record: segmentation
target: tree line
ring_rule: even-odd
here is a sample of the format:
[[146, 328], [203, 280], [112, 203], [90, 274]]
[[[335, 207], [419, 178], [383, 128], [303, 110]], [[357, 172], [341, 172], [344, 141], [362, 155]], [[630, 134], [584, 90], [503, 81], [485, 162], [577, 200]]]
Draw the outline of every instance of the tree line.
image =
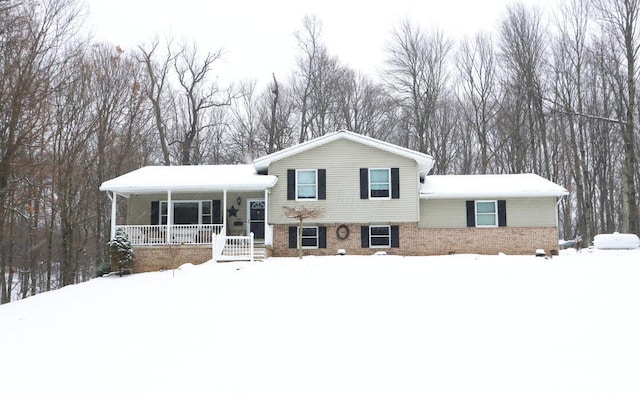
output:
[[305, 17], [292, 37], [297, 45], [296, 59], [288, 75], [274, 75], [267, 85], [245, 80], [223, 85], [216, 77], [216, 66], [225, 54], [220, 50], [211, 51], [170, 37], [156, 37], [127, 50], [83, 36], [83, 4], [73, 0], [0, 0], [0, 303], [90, 279], [108, 259], [110, 199], [98, 190], [100, 183], [145, 165], [181, 165], [247, 163], [256, 158], [343, 128], [435, 156], [434, 174], [516, 173], [533, 172], [565, 186], [571, 193], [559, 203], [561, 237], [580, 235], [588, 241], [597, 233], [617, 231], [639, 233], [638, 189], [637, 60], [640, 38], [637, 31], [640, 0], [568, 0], [550, 13], [518, 3], [507, 6], [503, 17], [495, 23], [495, 30], [455, 40], [439, 29], [404, 20], [389, 33], [380, 74], [370, 76], [347, 66], [324, 44], [321, 21], [313, 16]]

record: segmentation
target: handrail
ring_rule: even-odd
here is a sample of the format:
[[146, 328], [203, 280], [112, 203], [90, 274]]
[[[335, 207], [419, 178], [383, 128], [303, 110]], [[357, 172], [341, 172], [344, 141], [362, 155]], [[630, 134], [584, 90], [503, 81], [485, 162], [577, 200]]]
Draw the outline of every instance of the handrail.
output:
[[171, 240], [167, 240], [168, 229], [168, 225], [118, 225], [117, 228], [123, 229], [127, 234], [132, 245], [137, 246], [162, 245], [171, 244], [184, 244], [207, 245], [211, 244], [213, 239], [213, 235], [223, 234], [224, 224], [196, 224], [194, 225], [171, 225]]

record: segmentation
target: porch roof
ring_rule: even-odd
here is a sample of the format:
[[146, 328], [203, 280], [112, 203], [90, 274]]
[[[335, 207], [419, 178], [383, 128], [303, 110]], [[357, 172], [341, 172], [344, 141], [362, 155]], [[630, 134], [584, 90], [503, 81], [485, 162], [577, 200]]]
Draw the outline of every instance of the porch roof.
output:
[[147, 166], [102, 183], [99, 190], [115, 192], [124, 196], [137, 193], [184, 192], [233, 191], [255, 191], [273, 187], [277, 181], [277, 177], [270, 175], [259, 175], [252, 165], [196, 165], [192, 166]]
[[467, 175], [435, 175], [427, 176], [420, 188], [420, 199], [458, 199], [468, 198], [481, 199], [519, 197], [557, 197], [568, 195], [568, 191], [563, 187], [535, 174], [527, 174]]

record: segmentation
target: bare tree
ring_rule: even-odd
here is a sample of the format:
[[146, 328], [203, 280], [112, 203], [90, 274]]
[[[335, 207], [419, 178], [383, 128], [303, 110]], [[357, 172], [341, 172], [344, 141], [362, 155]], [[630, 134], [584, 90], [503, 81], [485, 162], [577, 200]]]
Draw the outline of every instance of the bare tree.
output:
[[194, 145], [209, 129], [217, 125], [216, 117], [211, 115], [211, 111], [218, 107], [229, 106], [231, 102], [231, 95], [229, 91], [222, 91], [218, 86], [217, 82], [211, 79], [211, 72], [215, 63], [221, 59], [222, 51], [210, 52], [200, 59], [196, 46], [183, 45], [174, 60], [174, 68], [182, 95], [178, 96], [181, 131], [177, 133], [176, 143], [180, 146], [181, 165], [199, 164], [201, 159], [193, 154], [198, 151], [198, 147]]
[[507, 162], [508, 172], [533, 172], [545, 176], [549, 176], [550, 152], [547, 140], [548, 134], [543, 104], [545, 88], [545, 68], [546, 46], [541, 13], [536, 9], [529, 9], [522, 4], [517, 3], [507, 8], [507, 15], [500, 25], [500, 43], [503, 78], [504, 96], [502, 108], [504, 117], [501, 117], [502, 127], [505, 133], [501, 138], [506, 140], [502, 153]]
[[43, 119], [48, 101], [53, 91], [49, 80], [59, 72], [61, 59], [58, 55], [65, 45], [76, 32], [79, 9], [72, 0], [45, 0], [40, 4], [32, 2], [16, 3], [10, 6], [0, 8], [0, 24], [2, 28], [2, 40], [0, 40], [0, 142], [0, 223], [0, 304], [9, 300], [8, 285], [6, 280], [7, 258], [11, 256], [6, 236], [14, 209], [11, 199], [12, 191], [28, 176], [24, 172], [28, 167], [24, 161], [30, 148], [39, 144], [44, 130]]
[[[406, 145], [421, 152], [432, 152], [436, 158], [444, 158], [449, 147], [445, 136], [440, 134], [440, 129], [437, 125], [436, 114], [438, 107], [443, 99], [447, 88], [448, 73], [446, 59], [452, 47], [452, 42], [440, 31], [426, 32], [409, 21], [405, 21], [396, 29], [392, 33], [392, 37], [386, 49], [387, 57], [384, 77], [388, 88], [395, 99], [402, 123], [407, 134]], [[441, 151], [435, 152], [435, 145], [440, 145]]]
[[480, 153], [480, 164], [478, 169], [482, 174], [487, 173], [490, 167], [491, 133], [494, 128], [499, 108], [497, 81], [497, 62], [491, 35], [479, 33], [474, 37], [473, 41], [466, 39], [462, 41], [457, 57], [457, 64], [459, 75], [459, 97], [467, 125], [474, 131], [478, 142]]
[[623, 194], [622, 205], [623, 211], [622, 226], [624, 232], [636, 233], [640, 232], [640, 215], [636, 195], [636, 175], [638, 171], [638, 163], [636, 151], [635, 123], [636, 99], [637, 60], [640, 43], [637, 27], [640, 20], [639, 16], [640, 10], [640, 0], [594, 0], [602, 26], [608, 31], [622, 53], [625, 66], [624, 95], [621, 99], [625, 102], [624, 123], [621, 127], [621, 134], [623, 142], [624, 163], [622, 176]]
[[363, 74], [348, 70], [346, 70], [344, 82], [340, 88], [340, 101], [339, 105], [340, 109], [341, 120], [346, 129], [354, 132], [367, 135], [378, 139], [387, 140], [391, 131], [389, 127], [389, 113], [392, 106], [392, 101], [382, 85]]
[[258, 104], [260, 109], [261, 129], [266, 135], [261, 139], [264, 144], [264, 153], [269, 154], [281, 150], [292, 145], [295, 141], [294, 134], [294, 128], [292, 119], [294, 116], [294, 99], [289, 88], [279, 82], [274, 73], [272, 82], [267, 87], [260, 97]]
[[[154, 115], [154, 120], [161, 148], [163, 165], [167, 166], [172, 163], [169, 146], [170, 138], [169, 132], [173, 128], [168, 124], [171, 119], [169, 113], [172, 103], [168, 98], [170, 87], [169, 80], [169, 75], [175, 56], [172, 52], [172, 40], [168, 39], [165, 44], [164, 48], [160, 48], [160, 40], [155, 36], [149, 48], [140, 45], [138, 59], [144, 66], [147, 76], [147, 80], [143, 87], [144, 91], [148, 98]], [[167, 51], [164, 56], [159, 53], [163, 50]]]
[[302, 143], [310, 138], [309, 127], [313, 119], [311, 111], [311, 99], [314, 86], [313, 82], [315, 76], [318, 59], [325, 50], [324, 46], [321, 42], [321, 22], [314, 16], [305, 16], [303, 20], [303, 30], [296, 33], [299, 49], [301, 53], [297, 59], [297, 70], [293, 80], [293, 90], [298, 102], [300, 116], [299, 127], [300, 130], [298, 142]]
[[[596, 231], [595, 226], [593, 208], [590, 171], [590, 160], [589, 155], [590, 145], [588, 141], [584, 102], [586, 94], [584, 76], [588, 65], [586, 61], [588, 54], [588, 30], [589, 14], [588, 3], [580, 0], [573, 0], [562, 8], [557, 21], [559, 34], [554, 46], [555, 96], [556, 110], [560, 112], [562, 129], [568, 130], [568, 134], [561, 131], [562, 139], [562, 146], [566, 149], [569, 160], [565, 163], [565, 167], [569, 172], [566, 179], [566, 184], [575, 183], [576, 208], [574, 213], [571, 209], [565, 210], [565, 234], [572, 235], [581, 235], [587, 240], [591, 240]], [[571, 217], [572, 215], [577, 222], [577, 229], [573, 229]]]

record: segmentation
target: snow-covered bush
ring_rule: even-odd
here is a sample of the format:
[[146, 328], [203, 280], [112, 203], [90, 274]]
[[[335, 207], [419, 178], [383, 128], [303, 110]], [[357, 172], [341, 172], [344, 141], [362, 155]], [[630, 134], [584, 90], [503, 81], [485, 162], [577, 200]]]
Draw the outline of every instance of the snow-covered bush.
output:
[[122, 228], [118, 228], [113, 239], [108, 242], [110, 250], [111, 262], [111, 269], [116, 270], [122, 275], [123, 271], [127, 269], [131, 269], [134, 259], [133, 250], [127, 234]]

